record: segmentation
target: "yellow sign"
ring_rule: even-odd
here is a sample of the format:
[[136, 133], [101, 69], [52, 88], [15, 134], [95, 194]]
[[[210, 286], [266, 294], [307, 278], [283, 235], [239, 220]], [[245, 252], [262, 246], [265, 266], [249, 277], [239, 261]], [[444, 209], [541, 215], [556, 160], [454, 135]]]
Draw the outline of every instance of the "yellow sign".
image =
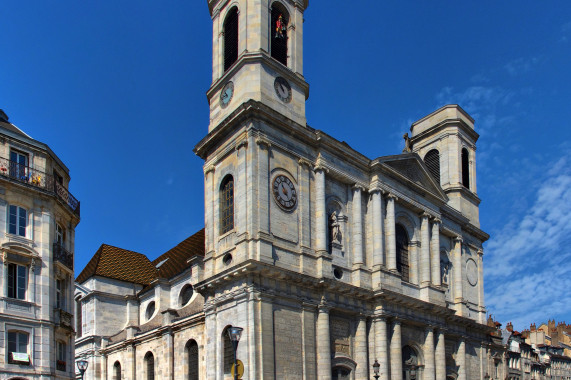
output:
[[[237, 360], [237, 378], [240, 379], [241, 379], [244, 373], [244, 366], [242, 362], [243, 361]], [[233, 364], [232, 363], [231, 372], [232, 378], [234, 378], [235, 365]]]

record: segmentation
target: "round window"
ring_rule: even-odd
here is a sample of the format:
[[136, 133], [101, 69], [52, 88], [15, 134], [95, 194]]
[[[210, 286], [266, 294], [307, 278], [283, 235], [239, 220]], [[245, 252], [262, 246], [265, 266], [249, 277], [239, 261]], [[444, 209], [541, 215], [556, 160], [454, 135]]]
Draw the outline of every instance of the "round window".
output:
[[180, 302], [181, 306], [184, 306], [189, 303], [194, 293], [192, 285], [188, 284], [182, 288], [180, 295]]
[[232, 255], [228, 253], [228, 254], [225, 255], [223, 259], [223, 263], [226, 265], [229, 265], [232, 261]]
[[342, 269], [335, 267], [333, 270], [334, 277], [337, 279], [341, 279], [343, 277], [343, 273]]
[[148, 305], [146, 309], [145, 315], [147, 320], [150, 320], [153, 315], [155, 311], [155, 302], [153, 301], [151, 301]]

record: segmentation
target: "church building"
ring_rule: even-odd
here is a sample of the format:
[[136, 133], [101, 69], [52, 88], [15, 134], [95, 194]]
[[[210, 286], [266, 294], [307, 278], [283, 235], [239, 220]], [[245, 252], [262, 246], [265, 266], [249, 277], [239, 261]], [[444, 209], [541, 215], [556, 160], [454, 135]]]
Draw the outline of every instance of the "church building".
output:
[[77, 315], [76, 359], [86, 359], [90, 363], [84, 379], [165, 379], [220, 380], [233, 378], [234, 351], [227, 330], [235, 326], [243, 329], [236, 353], [243, 379], [373, 379], [373, 364], [378, 363], [380, 380], [447, 380], [488, 379], [493, 367], [488, 341], [493, 328], [487, 327], [483, 279], [483, 243], [490, 237], [480, 229], [476, 169], [476, 142], [478, 138], [473, 119], [458, 105], [447, 105], [413, 123], [401, 154], [369, 158], [321, 130], [308, 126], [304, 109], [310, 88], [303, 75], [303, 18], [309, 0], [207, 0], [213, 24], [212, 84], [207, 93], [210, 109], [210, 124], [193, 151], [204, 160], [205, 228], [153, 261], [139, 253], [103, 244], [76, 281]]

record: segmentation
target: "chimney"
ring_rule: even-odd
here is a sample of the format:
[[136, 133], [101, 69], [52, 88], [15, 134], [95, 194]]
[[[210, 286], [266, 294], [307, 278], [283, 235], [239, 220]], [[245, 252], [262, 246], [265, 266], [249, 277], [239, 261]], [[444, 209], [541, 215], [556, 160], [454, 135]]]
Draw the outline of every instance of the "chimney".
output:
[[512, 322], [508, 322], [506, 326], [506, 329], [511, 332], [513, 332], [513, 326]]
[[534, 323], [530, 325], [530, 331], [532, 332], [536, 331], [536, 324]]

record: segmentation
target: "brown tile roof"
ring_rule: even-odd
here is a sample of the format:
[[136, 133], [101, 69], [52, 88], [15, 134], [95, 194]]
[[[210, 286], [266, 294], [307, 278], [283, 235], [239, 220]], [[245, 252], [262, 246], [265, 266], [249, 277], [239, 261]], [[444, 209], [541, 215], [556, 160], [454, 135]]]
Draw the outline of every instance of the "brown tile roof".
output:
[[200, 256], [204, 256], [205, 252], [205, 230], [202, 229], [186, 239], [171, 249], [160, 256], [151, 263], [158, 268], [158, 277], [163, 278], [171, 278], [185, 270], [188, 266], [187, 262], [191, 257], [196, 255]]
[[104, 244], [98, 250], [76, 279], [77, 283], [82, 283], [95, 275], [148, 286], [157, 278], [171, 278], [188, 268], [187, 260], [195, 255], [204, 256], [204, 228], [160, 256], [152, 262], [143, 254]]
[[96, 253], [76, 279], [77, 283], [82, 283], [94, 276], [99, 276], [145, 285], [149, 285], [157, 276], [157, 271], [154, 266], [146, 256], [139, 253], [108, 245], [102, 244]]

